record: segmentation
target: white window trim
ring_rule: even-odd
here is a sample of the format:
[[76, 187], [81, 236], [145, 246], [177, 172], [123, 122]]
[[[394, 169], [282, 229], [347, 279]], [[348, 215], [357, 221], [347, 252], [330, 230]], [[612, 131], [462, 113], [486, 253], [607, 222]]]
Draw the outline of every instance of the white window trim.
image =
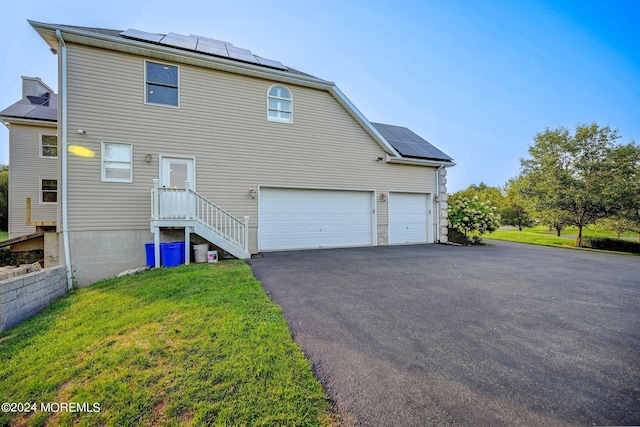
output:
[[[40, 133], [39, 136], [39, 157], [45, 159], [56, 159], [59, 157], [57, 156], [44, 156], [43, 153], [43, 136], [56, 136], [57, 139], [57, 134], [51, 133]], [[57, 142], [56, 146], [59, 152], [59, 145]]]
[[[56, 178], [39, 178], [39, 204], [44, 205], [57, 205], [58, 202], [45, 202], [43, 199], [43, 191], [44, 191], [42, 187], [43, 180], [55, 180], [56, 182], [56, 200], [58, 200], [59, 192], [59, 180]], [[50, 192], [52, 191], [50, 190], [46, 190]]]
[[[129, 183], [133, 183], [133, 149], [131, 143], [111, 141], [106, 141], [102, 140], [101, 143], [101, 157], [100, 161], [101, 167], [101, 181], [104, 182]], [[130, 152], [130, 165], [131, 177], [130, 179], [112, 178], [107, 178], [105, 175], [105, 161], [104, 156], [105, 144], [109, 144], [128, 145]]]
[[[266, 103], [267, 109], [266, 113], [267, 117], [267, 121], [279, 123], [292, 124], [293, 122], [293, 95], [291, 90], [286, 86], [282, 84], [272, 84], [267, 90], [267, 98]], [[286, 101], [290, 102], [290, 119], [288, 120], [270, 117], [269, 112], [270, 111], [269, 102], [270, 98], [271, 99]], [[268, 95], [273, 87], [281, 87], [285, 89], [289, 94], [291, 98], [282, 98]]]
[[[161, 62], [150, 60], [144, 60], [144, 71], [143, 94], [144, 104], [147, 105], [158, 106], [172, 108], [180, 108], [181, 94], [180, 76], [181, 72], [180, 70], [180, 66], [171, 63]], [[147, 99], [147, 63], [152, 63], [162, 65], [172, 66], [177, 68], [177, 77], [178, 105], [172, 105], [160, 103], [149, 102]]]

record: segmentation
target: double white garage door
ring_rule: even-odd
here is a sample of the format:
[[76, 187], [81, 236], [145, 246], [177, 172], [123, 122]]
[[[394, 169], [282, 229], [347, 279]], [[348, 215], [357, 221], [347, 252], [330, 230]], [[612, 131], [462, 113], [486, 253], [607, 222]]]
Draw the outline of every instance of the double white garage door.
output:
[[[260, 250], [276, 250], [334, 247], [364, 246], [376, 244], [375, 195], [374, 191], [358, 191], [282, 188], [264, 188], [260, 190], [259, 202], [259, 242]], [[402, 193], [392, 193], [389, 197], [389, 231], [390, 243], [424, 243], [429, 241], [427, 208], [428, 196], [424, 194]]]

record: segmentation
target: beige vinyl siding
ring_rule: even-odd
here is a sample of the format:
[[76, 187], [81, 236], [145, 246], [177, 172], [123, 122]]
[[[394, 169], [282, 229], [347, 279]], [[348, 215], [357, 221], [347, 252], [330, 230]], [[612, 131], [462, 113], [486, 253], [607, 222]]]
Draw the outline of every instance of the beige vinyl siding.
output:
[[58, 179], [59, 188], [58, 165], [58, 158], [40, 158], [40, 134], [56, 135], [57, 131], [55, 123], [49, 126], [11, 123], [10, 128], [9, 154], [10, 158], [9, 173], [9, 226], [10, 238], [16, 237], [36, 232], [35, 226], [26, 226], [26, 198], [31, 196], [31, 216], [33, 221], [56, 221], [58, 204], [40, 204], [40, 179]]
[[[180, 108], [144, 104], [144, 58], [74, 45], [68, 49], [69, 115], [69, 144], [79, 145], [94, 151], [95, 157], [69, 156], [69, 224], [72, 231], [95, 230], [146, 229], [149, 225], [151, 180], [159, 175], [159, 154], [195, 156], [197, 191], [237, 217], [249, 215], [251, 224], [255, 228], [258, 214], [258, 200], [249, 198], [249, 188], [261, 186], [285, 186], [362, 189], [380, 192], [397, 191], [435, 192], [435, 168], [389, 164], [375, 161], [385, 152], [328, 92], [287, 84], [293, 98], [293, 124], [267, 121], [267, 89], [276, 82], [172, 63], [180, 66]], [[133, 183], [108, 183], [100, 181], [100, 143], [104, 141], [130, 143], [133, 147]], [[386, 202], [378, 202], [378, 225], [388, 223]], [[143, 157], [150, 152], [154, 159], [148, 164]], [[88, 132], [83, 135], [76, 134], [78, 127]]]

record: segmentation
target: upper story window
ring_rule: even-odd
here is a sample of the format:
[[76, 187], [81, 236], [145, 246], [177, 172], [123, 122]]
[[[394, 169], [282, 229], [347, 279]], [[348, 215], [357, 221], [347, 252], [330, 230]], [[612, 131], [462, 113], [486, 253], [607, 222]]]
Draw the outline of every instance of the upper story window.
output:
[[57, 136], [55, 135], [48, 135], [40, 134], [40, 157], [47, 158], [57, 158], [58, 153], [58, 149]]
[[145, 73], [146, 85], [145, 102], [148, 103], [179, 107], [179, 68], [175, 66], [146, 61]]
[[282, 86], [278, 85], [274, 85], [269, 88], [268, 93], [268, 120], [287, 123], [292, 123], [292, 98], [289, 90]]
[[102, 141], [101, 159], [102, 167], [102, 181], [109, 182], [132, 182], [132, 145], [127, 143], [115, 143]]

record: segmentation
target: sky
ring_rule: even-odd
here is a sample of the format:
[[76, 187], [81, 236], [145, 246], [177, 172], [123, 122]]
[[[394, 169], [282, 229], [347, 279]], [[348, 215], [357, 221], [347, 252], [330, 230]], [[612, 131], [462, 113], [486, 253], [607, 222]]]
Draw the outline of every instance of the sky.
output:
[[[11, 8], [3, 8], [0, 23], [0, 110], [21, 98], [21, 76], [38, 76], [57, 92], [57, 59], [26, 20], [62, 24], [124, 30], [131, 28], [156, 33], [196, 34], [229, 42], [309, 74], [334, 82], [370, 121], [408, 127], [455, 159], [456, 166], [448, 170], [448, 189], [450, 193], [481, 182], [491, 186], [501, 186], [520, 172], [520, 162], [537, 133], [563, 126], [573, 130], [579, 124], [594, 122], [620, 131], [621, 144], [640, 139], [640, 0], [432, 0], [414, 1], [340, 0], [218, 1], [112, 0], [103, 3], [80, 0], [34, 0], [13, 2]], [[8, 129], [0, 125], [0, 164], [8, 163]]]

